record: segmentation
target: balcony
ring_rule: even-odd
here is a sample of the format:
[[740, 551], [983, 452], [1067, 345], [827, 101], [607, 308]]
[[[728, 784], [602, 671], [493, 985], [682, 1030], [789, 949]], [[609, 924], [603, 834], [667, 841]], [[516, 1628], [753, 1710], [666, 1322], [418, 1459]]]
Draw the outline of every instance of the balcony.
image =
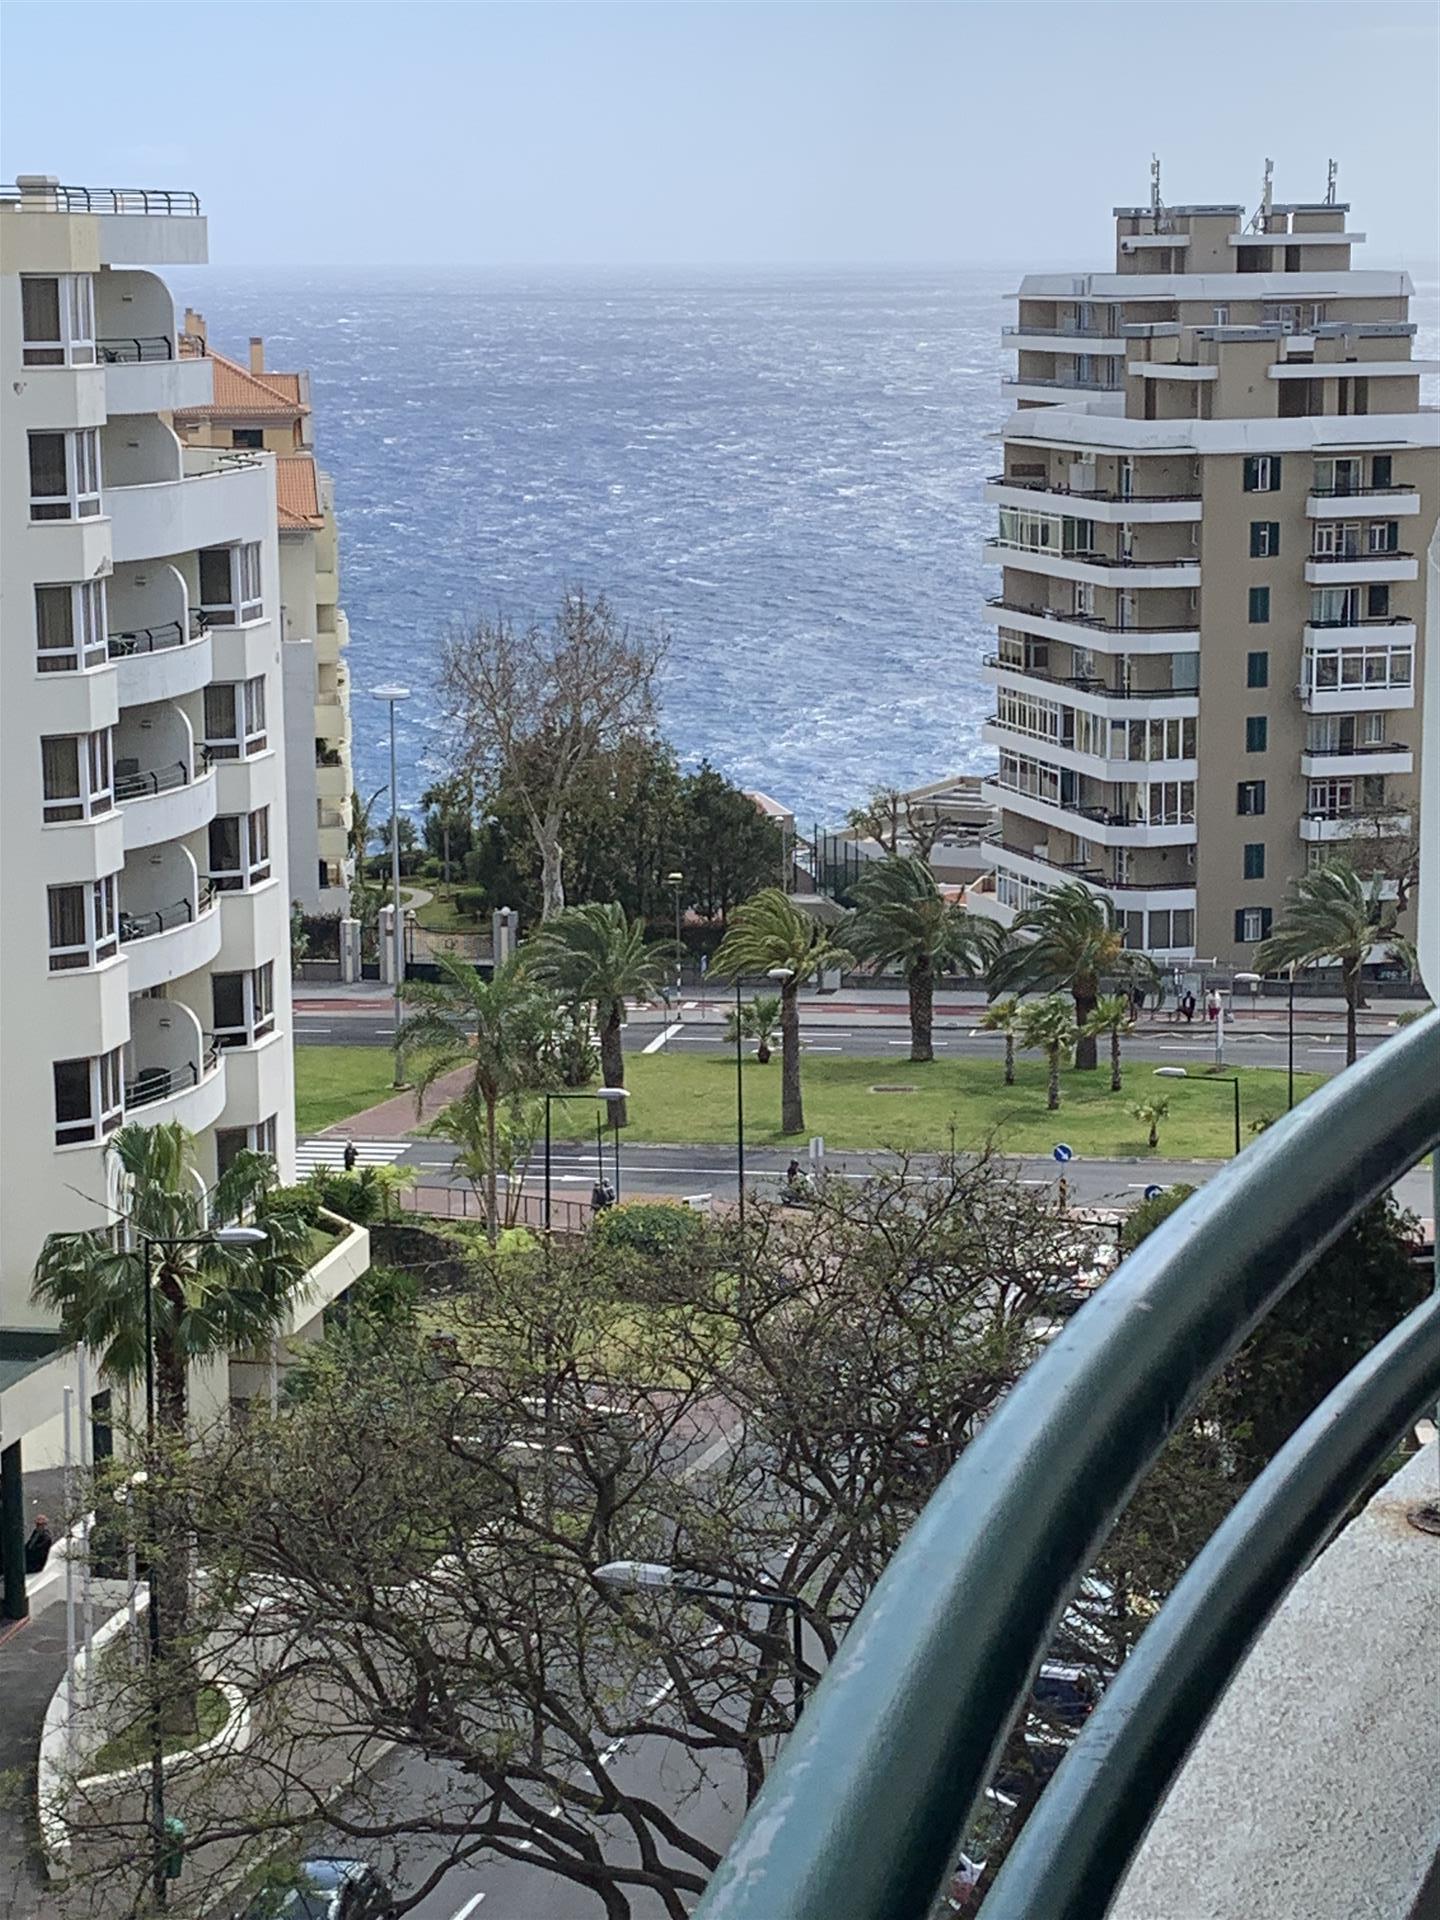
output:
[[130, 912], [122, 905], [119, 914], [119, 938], [128, 963], [128, 984], [131, 991], [141, 991], [165, 984], [211, 964], [220, 948], [221, 924], [214, 891], [205, 882], [188, 895], [159, 907], [140, 912]]
[[[1079, 882], [1112, 898], [1118, 907], [1140, 910], [1151, 904], [1176, 910], [1194, 909], [1196, 897], [1194, 873], [1175, 881], [1112, 880], [1101, 866], [1083, 862], [1057, 862], [1031, 849], [1000, 843], [987, 850], [997, 866], [1002, 865], [1023, 877], [1050, 886]], [[1152, 902], [1150, 896], [1160, 896]]]
[[1199, 558], [1180, 556], [1156, 560], [1142, 560], [1113, 557], [1089, 550], [1064, 553], [1026, 547], [995, 538], [986, 541], [983, 555], [990, 562], [1056, 578], [1115, 588], [1198, 588], [1201, 582]]
[[204, 448], [185, 448], [172, 474], [104, 487], [104, 508], [111, 518], [115, 563], [153, 559], [248, 539], [262, 539], [274, 518], [273, 456]]
[[1299, 834], [1302, 841], [1310, 844], [1405, 836], [1411, 831], [1412, 819], [1408, 812], [1361, 808], [1353, 810], [1328, 809], [1307, 811], [1300, 817]]
[[317, 740], [331, 742], [344, 740], [348, 734], [348, 710], [339, 692], [329, 693], [317, 692], [314, 707], [314, 732]]
[[1170, 760], [1141, 760], [1112, 757], [1079, 749], [1069, 742], [1023, 732], [1008, 725], [997, 713], [988, 717], [981, 727], [982, 742], [1000, 749], [1010, 749], [1109, 784], [1166, 779], [1193, 781], [1197, 776], [1197, 762], [1193, 757]]
[[982, 780], [981, 797], [990, 806], [1020, 813], [1066, 833], [1074, 834], [1103, 845], [1117, 847], [1164, 847], [1190, 845], [1197, 839], [1194, 818], [1173, 822], [1150, 822], [1132, 813], [1041, 798], [989, 776]]
[[1307, 557], [1304, 573], [1307, 582], [1315, 585], [1330, 586], [1364, 583], [1414, 581], [1418, 575], [1417, 557], [1410, 552], [1392, 551], [1372, 554], [1315, 554]]
[[194, 1013], [182, 1001], [144, 997], [131, 1000], [131, 1037], [125, 1048], [125, 1107], [128, 1115], [140, 1114], [148, 1126], [177, 1120], [192, 1132], [200, 1132], [217, 1121], [225, 1105], [224, 1053], [208, 1042]]
[[1362, 743], [1302, 751], [1300, 772], [1307, 777], [1362, 777], [1366, 775], [1409, 774], [1413, 771], [1413, 750], [1402, 742], [1375, 744]]
[[213, 371], [208, 357], [181, 356], [175, 335], [168, 333], [123, 337], [101, 337], [97, 342], [98, 359], [105, 371], [106, 412], [110, 416], [173, 412], [210, 405], [213, 395]]
[[1002, 336], [1021, 350], [1070, 355], [1080, 353], [1094, 357], [1121, 358], [1129, 343], [1122, 338], [1093, 331], [1068, 331], [1062, 328], [1027, 328], [1008, 326], [1002, 328]]
[[1016, 375], [1001, 377], [1002, 394], [1014, 402], [1035, 405], [1063, 406], [1067, 399], [1084, 400], [1087, 411], [1111, 414], [1124, 414], [1125, 389], [1123, 383], [1108, 385], [1098, 382], [1080, 382], [1076, 380]]
[[1060, 698], [1083, 709], [1120, 720], [1156, 717], [1198, 718], [1199, 694], [1196, 688], [1153, 687], [1149, 688], [1117, 688], [1094, 676], [1059, 676], [992, 654], [981, 659], [983, 676], [993, 684], [1011, 685], [1022, 691], [1042, 691], [1046, 697]]
[[212, 650], [204, 616], [197, 610], [186, 610], [182, 616], [157, 625], [120, 629], [107, 634], [108, 659], [117, 665], [117, 689], [120, 707], [143, 705], [179, 697], [202, 689], [212, 679]]
[[193, 759], [179, 758], [145, 770], [135, 767], [122, 773], [117, 760], [115, 792], [124, 826], [125, 848], [129, 851], [181, 839], [207, 825], [217, 810], [214, 772], [200, 750]]
[[1014, 479], [1001, 474], [989, 477], [985, 489], [985, 500], [998, 505], [1032, 507], [1054, 501], [1056, 511], [1062, 512], [1076, 502], [1084, 504], [1084, 517], [1100, 524], [1126, 524], [1197, 523], [1203, 515], [1200, 492], [1170, 495], [1127, 495], [1113, 489], [1080, 489], [1047, 480]]
[[1093, 615], [1055, 609], [1035, 609], [999, 595], [985, 601], [983, 616], [991, 625], [1002, 625], [1037, 637], [1054, 639], [1092, 651], [1151, 655], [1198, 651], [1201, 639], [1197, 627], [1128, 626]]
[[1354, 502], [1361, 500], [1372, 503], [1367, 510], [1379, 516], [1394, 517], [1418, 514], [1420, 507], [1419, 488], [1413, 485], [1389, 487], [1312, 488], [1307, 494], [1306, 511], [1309, 518], [1324, 519], [1354, 518], [1357, 511]]

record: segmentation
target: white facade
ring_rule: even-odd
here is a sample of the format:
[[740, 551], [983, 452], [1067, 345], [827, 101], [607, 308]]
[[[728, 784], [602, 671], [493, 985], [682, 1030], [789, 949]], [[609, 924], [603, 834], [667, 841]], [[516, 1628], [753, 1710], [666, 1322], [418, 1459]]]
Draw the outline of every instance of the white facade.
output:
[[0, 919], [0, 1170], [0, 1328], [43, 1328], [29, 1297], [32, 1266], [46, 1233], [103, 1225], [114, 1188], [105, 1143], [120, 1121], [179, 1120], [196, 1135], [206, 1180], [243, 1144], [273, 1152], [284, 1180], [294, 1177], [294, 1128], [279, 575], [274, 456], [181, 447], [169, 415], [205, 401], [211, 371], [204, 356], [185, 358], [165, 282], [134, 262], [197, 264], [206, 258], [206, 223], [181, 195], [133, 203], [97, 195], [83, 212], [37, 179], [0, 203], [0, 372], [6, 398], [0, 438], [0, 636], [7, 673], [0, 703], [0, 883], [5, 911]]

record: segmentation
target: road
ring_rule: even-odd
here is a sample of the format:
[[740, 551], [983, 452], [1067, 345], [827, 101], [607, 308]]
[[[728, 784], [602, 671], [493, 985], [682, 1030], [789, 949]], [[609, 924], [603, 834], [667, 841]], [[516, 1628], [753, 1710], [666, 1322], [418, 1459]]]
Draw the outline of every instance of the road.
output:
[[[802, 1046], [809, 1052], [853, 1057], [892, 1058], [908, 1053], [908, 1026], [902, 1005], [828, 1008], [820, 1002], [806, 1002], [802, 1014]], [[296, 1003], [294, 1032], [297, 1046], [390, 1045], [395, 1031], [390, 1002], [329, 1002], [303, 998]], [[649, 1008], [631, 1011], [628, 1046], [646, 1051], [712, 1052], [725, 1046], [723, 1007], [687, 1001], [672, 1020]], [[1247, 1013], [1226, 1026], [1226, 1057], [1231, 1065], [1283, 1067], [1288, 1057], [1284, 1012], [1271, 1010], [1260, 1016]], [[1214, 1058], [1214, 1030], [1201, 1020], [1191, 1025], [1147, 1020], [1126, 1043], [1128, 1051], [1146, 1058], [1174, 1057], [1176, 1063], [1211, 1064]], [[1297, 1070], [1332, 1074], [1344, 1064], [1344, 1015], [1306, 1013], [1297, 1022], [1295, 1060]], [[940, 1058], [996, 1057], [1004, 1050], [1002, 1037], [977, 1030], [980, 1005], [940, 1014], [933, 1030], [936, 1051]], [[1360, 1052], [1368, 1052], [1390, 1034], [1387, 1014], [1372, 1014], [1359, 1035]]]

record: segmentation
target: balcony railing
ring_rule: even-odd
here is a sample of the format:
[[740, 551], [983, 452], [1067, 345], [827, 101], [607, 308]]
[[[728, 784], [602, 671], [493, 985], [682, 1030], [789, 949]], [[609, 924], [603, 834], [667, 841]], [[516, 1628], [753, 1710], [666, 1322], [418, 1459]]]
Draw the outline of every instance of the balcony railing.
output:
[[1416, 558], [1412, 552], [1395, 549], [1380, 550], [1359, 550], [1352, 552], [1312, 552], [1305, 557], [1313, 564], [1323, 564], [1352, 565], [1363, 562], [1382, 562], [1392, 560], [1410, 560]]
[[1319, 620], [1308, 617], [1304, 623], [1307, 627], [1319, 629], [1342, 629], [1346, 630], [1369, 629], [1380, 629], [1397, 626], [1410, 626], [1414, 624], [1413, 616], [1366, 617], [1359, 614], [1335, 620]]
[[205, 1048], [199, 1060], [186, 1062], [177, 1066], [141, 1068], [134, 1080], [125, 1083], [125, 1105], [128, 1110], [154, 1103], [201, 1084], [216, 1069], [219, 1059], [219, 1050], [213, 1044]]
[[988, 483], [1023, 490], [1058, 494], [1073, 498], [1111, 503], [1144, 505], [1154, 503], [1199, 503], [1202, 497], [1199, 492], [1138, 494], [1103, 488], [1081, 489], [1043, 479], [1020, 478], [1001, 473], [988, 476]]
[[1168, 634], [1193, 634], [1194, 626], [1184, 627], [1150, 626], [1122, 623], [1077, 611], [1028, 606], [1007, 600], [1002, 596], [987, 597], [986, 605], [1007, 612], [1108, 633], [1130, 634], [1141, 640], [1152, 636]]
[[[1152, 820], [1138, 814], [1094, 806], [1085, 806], [1057, 797], [1029, 791], [1003, 780], [997, 775], [986, 775], [987, 783], [1009, 793], [1107, 827], [1169, 827], [1192, 825], [1195, 817], [1192, 809], [1173, 819]], [[1042, 749], [1047, 743], [1037, 740], [1033, 744]], [[1135, 763], [1140, 767], [1147, 763]]]
[[1301, 751], [1308, 757], [1341, 757], [1409, 753], [1414, 750], [1404, 742], [1353, 743], [1317, 745], [1306, 744]]
[[189, 612], [188, 625], [175, 620], [155, 627], [113, 632], [107, 635], [107, 651], [111, 660], [169, 649], [199, 638], [208, 628], [209, 618], [197, 608]]
[[[1440, 1013], [1431, 1013], [1283, 1116], [1142, 1243], [1063, 1329], [962, 1454], [912, 1528], [851, 1628], [701, 1901], [695, 1920], [892, 1920], [928, 1912], [1060, 1615], [1133, 1488], [1245, 1337], [1344, 1228], [1440, 1141]], [[1041, 1797], [985, 1901], [986, 1920], [1080, 1920], [1104, 1913], [1195, 1738], [1271, 1612], [1397, 1441], [1440, 1391], [1440, 1292], [1384, 1339], [1305, 1423], [1236, 1506], [1142, 1637]]]
[[1002, 387], [1034, 387], [1109, 393], [1123, 395], [1125, 390], [1124, 381], [1083, 380], [1078, 378], [1041, 377], [1019, 374], [1002, 377]]
[[1193, 891], [1195, 886], [1194, 876], [1181, 880], [1152, 881], [1131, 877], [1116, 879], [1105, 873], [1104, 869], [1089, 862], [1056, 862], [1029, 849], [1000, 842], [1001, 850], [1015, 857], [1044, 866], [1069, 879], [1077, 879], [1109, 891]]
[[202, 882], [195, 902], [183, 899], [165, 907], [137, 915], [128, 914], [122, 907], [119, 914], [119, 938], [122, 944], [144, 939], [182, 925], [192, 924], [199, 915], [209, 910], [214, 900], [214, 889], [206, 882]]
[[1414, 494], [1417, 490], [1415, 483], [1381, 486], [1348, 485], [1326, 487], [1312, 486], [1308, 490], [1311, 496], [1318, 498], [1340, 498], [1374, 496], [1400, 496]]
[[987, 544], [1001, 550], [1004, 554], [1045, 559], [1058, 559], [1102, 567], [1133, 570], [1200, 567], [1199, 557], [1189, 554], [1149, 559], [1113, 556], [1089, 549], [1058, 549], [1027, 546], [993, 537]]
[[1097, 327], [1079, 327], [1073, 324], [1058, 324], [1028, 327], [1020, 325], [1003, 325], [1001, 331], [1003, 337], [1018, 339], [1052, 337], [1074, 338], [1081, 341], [1113, 339], [1120, 337]]
[[99, 339], [97, 345], [101, 362], [107, 365], [170, 361], [176, 357], [175, 342], [168, 336]]
[[45, 212], [198, 216], [201, 210], [197, 194], [186, 190], [123, 188], [91, 188], [45, 184], [33, 187], [10, 184], [0, 187], [0, 204], [14, 205]]
[[1055, 687], [1069, 689], [1109, 700], [1149, 700], [1171, 698], [1198, 699], [1198, 688], [1159, 687], [1155, 688], [1115, 688], [1095, 676], [1074, 675], [1066, 676], [1055, 675], [993, 653], [983, 657], [982, 664], [987, 667], [1006, 670]]
[[204, 745], [196, 748], [194, 767], [182, 759], [154, 770], [115, 774], [114, 792], [117, 801], [125, 801], [173, 790], [203, 776], [209, 771], [210, 761]]

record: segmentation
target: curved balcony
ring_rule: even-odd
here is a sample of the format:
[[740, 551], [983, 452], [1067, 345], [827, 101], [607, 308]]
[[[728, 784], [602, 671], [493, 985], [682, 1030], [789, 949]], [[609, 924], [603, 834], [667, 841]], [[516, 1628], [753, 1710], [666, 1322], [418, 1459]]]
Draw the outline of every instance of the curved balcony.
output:
[[207, 1039], [194, 1012], [179, 1000], [142, 998], [131, 1000], [131, 1036], [125, 1050], [125, 1105], [127, 1114], [140, 1114], [149, 1126], [177, 1120], [194, 1133], [214, 1125], [225, 1105], [225, 1055]]
[[981, 796], [989, 805], [1029, 817], [1064, 832], [1077, 835], [1109, 847], [1165, 847], [1194, 844], [1197, 833], [1194, 817], [1177, 821], [1149, 821], [1138, 814], [1042, 798], [1009, 785], [992, 776], [982, 780]]
[[133, 914], [122, 905], [119, 915], [119, 939], [129, 967], [128, 985], [135, 992], [161, 985], [209, 965], [220, 949], [221, 923], [216, 896], [208, 883], [201, 883], [195, 892], [163, 906]]
[[1049, 638], [1096, 652], [1151, 655], [1198, 651], [1201, 642], [1198, 627], [1125, 626], [1096, 616], [1061, 610], [1033, 608], [1000, 595], [986, 600], [982, 616], [990, 623], [1042, 638]]
[[1075, 503], [1082, 503], [1084, 517], [1101, 524], [1195, 523], [1201, 520], [1203, 508], [1199, 490], [1181, 494], [1128, 495], [1114, 489], [1077, 489], [1057, 482], [1008, 477], [1002, 473], [988, 477], [984, 498], [993, 504], [1033, 508], [1053, 500], [1057, 513], [1073, 509]]
[[153, 626], [120, 629], [107, 634], [108, 659], [116, 665], [119, 702], [122, 707], [148, 704], [195, 692], [207, 685], [213, 676], [212, 646], [203, 614], [191, 609], [185, 616]]
[[992, 654], [982, 658], [982, 673], [993, 684], [1009, 684], [1022, 691], [1032, 691], [1108, 717], [1123, 720], [1157, 717], [1198, 718], [1199, 702], [1198, 688], [1115, 688], [1094, 676], [1053, 674]]
[[188, 447], [173, 476], [104, 486], [103, 504], [111, 519], [114, 557], [117, 563], [153, 559], [247, 539], [262, 539], [274, 519], [273, 456]]
[[1110, 587], [1139, 588], [1198, 588], [1201, 583], [1200, 561], [1187, 555], [1149, 560], [1109, 556], [1089, 550], [1066, 553], [1026, 547], [995, 538], [984, 543], [984, 557], [992, 564], [1019, 568], [1048, 577]]
[[1196, 780], [1197, 760], [1193, 757], [1167, 760], [1119, 758], [1088, 752], [1057, 740], [1014, 729], [998, 713], [988, 716], [981, 726], [982, 742], [1000, 749], [1009, 749], [1109, 784], [1156, 780]]
[[214, 772], [201, 753], [193, 762], [181, 758], [152, 769], [140, 769], [115, 776], [115, 790], [124, 826], [126, 852], [185, 837], [207, 825], [217, 811]]
[[[1197, 900], [1194, 873], [1173, 881], [1129, 880], [1123, 883], [1112, 880], [1103, 869], [1089, 862], [1058, 862], [1029, 849], [998, 842], [985, 851], [996, 867], [1001, 867], [1022, 877], [1050, 887], [1078, 882], [1111, 898], [1119, 909], [1141, 910], [1150, 905], [1177, 910], [1194, 909]], [[1161, 896], [1151, 902], [1150, 895]]]
[[213, 397], [213, 368], [209, 359], [178, 355], [175, 339], [169, 336], [138, 336], [98, 340], [97, 345], [104, 372], [107, 415], [111, 417], [177, 412], [210, 405]]

